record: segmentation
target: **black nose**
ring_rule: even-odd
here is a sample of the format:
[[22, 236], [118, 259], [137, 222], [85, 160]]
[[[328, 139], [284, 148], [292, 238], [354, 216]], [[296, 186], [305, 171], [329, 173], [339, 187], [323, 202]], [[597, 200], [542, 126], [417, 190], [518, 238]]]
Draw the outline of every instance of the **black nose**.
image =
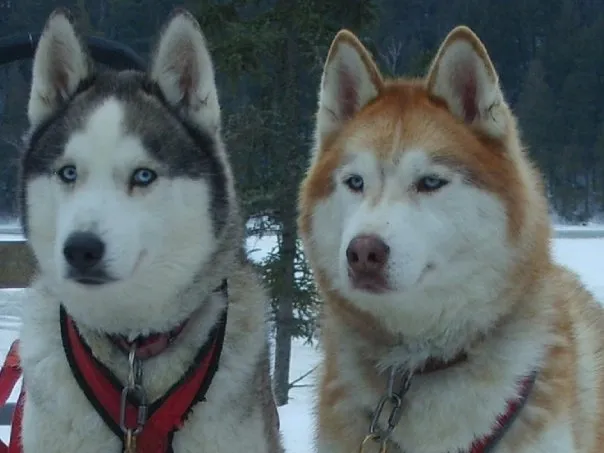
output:
[[105, 245], [101, 239], [93, 233], [85, 232], [78, 232], [70, 235], [66, 241], [63, 249], [63, 253], [70, 266], [79, 271], [83, 272], [89, 270], [100, 263], [103, 258], [105, 250]]

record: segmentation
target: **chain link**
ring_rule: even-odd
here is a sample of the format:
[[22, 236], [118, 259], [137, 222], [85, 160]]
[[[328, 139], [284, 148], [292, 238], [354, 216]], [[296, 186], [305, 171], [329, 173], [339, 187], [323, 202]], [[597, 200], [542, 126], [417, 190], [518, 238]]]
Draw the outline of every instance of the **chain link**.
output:
[[[143, 378], [143, 370], [141, 361], [136, 355], [136, 345], [133, 345], [130, 350], [128, 358], [129, 372], [126, 385], [122, 390], [120, 402], [120, 427], [124, 435], [126, 453], [136, 453], [136, 438], [142, 431], [147, 420], [148, 405], [146, 393], [142, 384]], [[137, 402], [136, 426], [132, 427], [127, 426], [126, 416], [129, 397], [132, 400]]]
[[[395, 368], [392, 368], [390, 374], [386, 393], [380, 399], [373, 413], [368, 433], [360, 445], [360, 453], [364, 453], [367, 444], [372, 441], [380, 443], [380, 453], [386, 453], [388, 441], [393, 431], [401, 419], [403, 399], [411, 384], [412, 378], [412, 374], [408, 372], [399, 374]], [[379, 427], [379, 422], [385, 407], [386, 403], [390, 403], [392, 407], [387, 419], [387, 426], [383, 429]], [[397, 382], [398, 377], [398, 385], [394, 386]]]

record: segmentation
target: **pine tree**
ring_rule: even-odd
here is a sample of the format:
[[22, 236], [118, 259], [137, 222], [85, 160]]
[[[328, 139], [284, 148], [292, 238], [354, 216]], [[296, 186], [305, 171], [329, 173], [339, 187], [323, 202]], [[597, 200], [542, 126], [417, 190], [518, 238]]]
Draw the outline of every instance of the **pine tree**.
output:
[[518, 117], [523, 139], [531, 156], [536, 162], [544, 175], [548, 184], [548, 191], [551, 195], [555, 189], [556, 173], [559, 161], [559, 143], [552, 136], [550, 126], [556, 108], [553, 95], [545, 80], [545, 73], [542, 62], [538, 59], [534, 59], [530, 63], [522, 84], [515, 112]]

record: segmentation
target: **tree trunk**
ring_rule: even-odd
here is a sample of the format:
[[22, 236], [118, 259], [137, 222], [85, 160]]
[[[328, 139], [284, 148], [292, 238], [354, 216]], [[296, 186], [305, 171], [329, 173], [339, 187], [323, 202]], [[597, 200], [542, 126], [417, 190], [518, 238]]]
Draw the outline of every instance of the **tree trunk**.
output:
[[283, 274], [282, 285], [279, 292], [280, 296], [276, 317], [276, 338], [274, 372], [275, 397], [278, 407], [287, 404], [288, 400], [292, 336], [294, 324], [293, 309], [295, 281], [294, 263], [296, 252], [296, 225], [294, 215], [287, 215], [282, 221], [282, 241], [280, 251], [280, 261], [283, 267]]
[[[288, 401], [292, 338], [294, 331], [294, 292], [296, 287], [295, 272], [296, 244], [297, 234], [296, 211], [291, 201], [296, 199], [297, 184], [283, 194], [284, 205], [279, 207], [282, 239], [280, 250], [280, 261], [283, 272], [283, 276], [279, 290], [279, 299], [276, 317], [276, 336], [274, 377], [276, 402], [278, 406], [286, 405]], [[283, 60], [281, 73], [284, 99], [289, 99], [284, 110], [281, 103], [282, 114], [291, 129], [289, 138], [294, 139], [296, 129], [297, 97], [296, 74], [296, 38], [292, 29], [288, 29], [282, 50]], [[283, 0], [279, 6], [292, 15], [293, 4], [287, 0]], [[293, 140], [292, 145], [285, 148], [291, 156], [299, 149]]]

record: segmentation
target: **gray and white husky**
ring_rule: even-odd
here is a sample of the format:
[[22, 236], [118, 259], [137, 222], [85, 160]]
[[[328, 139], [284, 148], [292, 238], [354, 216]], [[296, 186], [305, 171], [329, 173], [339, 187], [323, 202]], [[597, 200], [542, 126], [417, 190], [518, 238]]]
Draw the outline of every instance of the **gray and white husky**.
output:
[[[24, 231], [38, 264], [38, 272], [24, 306], [20, 350], [26, 392], [23, 416], [22, 441], [24, 453], [213, 452], [277, 453], [283, 452], [269, 374], [266, 311], [268, 297], [244, 255], [244, 230], [227, 153], [221, 139], [220, 109], [211, 57], [197, 21], [185, 10], [174, 11], [163, 29], [148, 71], [97, 72], [66, 11], [60, 8], [50, 15], [35, 53], [28, 114], [31, 126], [22, 162], [21, 194]], [[179, 391], [178, 401], [166, 409], [164, 403]]]

